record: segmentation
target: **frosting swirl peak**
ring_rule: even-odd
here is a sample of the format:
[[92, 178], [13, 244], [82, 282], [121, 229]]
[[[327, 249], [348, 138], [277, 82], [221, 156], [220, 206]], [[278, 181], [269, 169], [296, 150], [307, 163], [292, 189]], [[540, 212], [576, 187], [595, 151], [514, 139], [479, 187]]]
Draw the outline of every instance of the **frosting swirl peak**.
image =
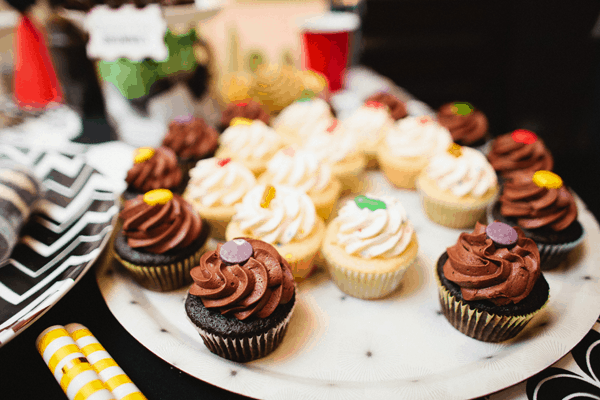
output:
[[456, 108], [455, 103], [448, 103], [441, 106], [437, 113], [438, 122], [449, 130], [454, 141], [461, 145], [471, 145], [484, 138], [488, 130], [488, 121], [485, 115], [480, 111], [476, 109], [465, 115], [456, 112]]
[[452, 142], [451, 136], [447, 129], [438, 124], [437, 122], [425, 117], [407, 117], [395, 123], [395, 127], [386, 134], [386, 142], [390, 151], [394, 156], [403, 157], [412, 157], [423, 156], [430, 157], [437, 153], [445, 151]]
[[128, 185], [136, 190], [144, 192], [161, 188], [167, 188], [172, 189], [178, 186], [181, 182], [182, 178], [182, 174], [177, 162], [177, 158], [174, 152], [166, 147], [162, 146], [155, 149], [153, 153], [149, 152], [150, 157], [146, 157], [140, 162], [136, 162], [128, 172], [125, 179]]
[[263, 108], [260, 104], [250, 99], [248, 102], [229, 103], [222, 115], [221, 124], [225, 127], [229, 126], [232, 119], [238, 117], [247, 118], [253, 120], [261, 120], [263, 123], [268, 124], [270, 120], [270, 116]]
[[515, 141], [510, 133], [497, 137], [492, 144], [491, 150], [487, 157], [495, 170], [503, 177], [508, 177], [518, 171], [523, 171], [532, 173], [538, 170], [552, 170], [553, 166], [553, 158], [549, 151], [541, 139], [537, 138], [533, 143], [528, 143]]
[[396, 121], [405, 117], [409, 114], [407, 112], [406, 105], [402, 101], [393, 95], [389, 93], [385, 92], [379, 92], [372, 95], [366, 99], [365, 103], [373, 101], [386, 105], [389, 113], [392, 118]]
[[163, 141], [163, 145], [172, 149], [178, 157], [195, 159], [204, 157], [214, 152], [218, 145], [218, 133], [201, 118], [193, 118], [189, 121], [171, 121], [168, 132]]
[[325, 190], [331, 183], [332, 178], [330, 165], [319, 162], [316, 156], [308, 152], [291, 148], [287, 148], [277, 152], [268, 164], [266, 174], [269, 183], [277, 185], [284, 185], [296, 188], [306, 193], [319, 193]]

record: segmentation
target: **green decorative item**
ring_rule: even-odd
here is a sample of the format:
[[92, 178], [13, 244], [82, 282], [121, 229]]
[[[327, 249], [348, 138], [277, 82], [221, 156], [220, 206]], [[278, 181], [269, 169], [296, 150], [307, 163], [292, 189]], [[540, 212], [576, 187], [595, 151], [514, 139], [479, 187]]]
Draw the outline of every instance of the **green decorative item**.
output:
[[250, 71], [255, 72], [262, 63], [264, 62], [264, 58], [262, 54], [258, 51], [253, 51], [249, 54], [247, 63], [250, 70]]
[[455, 102], [452, 107], [453, 114], [465, 116], [468, 115], [473, 112], [473, 107], [470, 103], [464, 102]]
[[354, 200], [357, 206], [361, 209], [367, 208], [372, 211], [379, 209], [387, 209], [385, 202], [376, 199], [372, 199], [367, 197], [363, 195], [358, 195], [360, 196], [356, 196]]

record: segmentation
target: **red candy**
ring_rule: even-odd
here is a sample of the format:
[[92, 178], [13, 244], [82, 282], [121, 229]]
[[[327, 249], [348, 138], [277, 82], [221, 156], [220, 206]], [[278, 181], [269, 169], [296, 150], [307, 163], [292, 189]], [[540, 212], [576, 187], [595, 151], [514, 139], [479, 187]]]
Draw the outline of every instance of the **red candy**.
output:
[[337, 126], [338, 124], [338, 120], [334, 120], [332, 124], [328, 127], [326, 131], [330, 133], [332, 133]]
[[219, 165], [217, 166], [223, 167], [231, 161], [231, 158], [227, 158], [219, 160], [217, 164]]
[[243, 102], [235, 104], [240, 107], [244, 107], [248, 105], [248, 103]]
[[513, 132], [512, 132], [511, 136], [514, 141], [520, 143], [529, 144], [533, 144], [537, 139], [537, 135], [534, 133], [528, 130], [522, 129], [518, 129]]
[[365, 102], [365, 104], [366, 107], [379, 108], [385, 108], [385, 105], [379, 102], [375, 101], [369, 101]]

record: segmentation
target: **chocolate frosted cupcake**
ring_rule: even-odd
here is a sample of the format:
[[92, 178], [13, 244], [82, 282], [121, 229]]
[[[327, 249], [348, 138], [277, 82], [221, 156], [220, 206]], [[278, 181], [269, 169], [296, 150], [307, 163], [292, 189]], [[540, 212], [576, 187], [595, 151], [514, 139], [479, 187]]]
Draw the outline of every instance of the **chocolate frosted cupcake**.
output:
[[488, 126], [488, 121], [486, 116], [480, 111], [474, 108], [471, 104], [464, 102], [452, 102], [444, 105], [439, 108], [437, 115], [438, 123], [447, 128], [450, 132], [454, 142], [462, 146], [467, 146], [475, 148], [485, 153], [487, 145], [489, 141]]
[[246, 362], [264, 357], [276, 349], [284, 335], [295, 304], [295, 283], [288, 263], [280, 255], [274, 247], [262, 241], [248, 238], [238, 238], [217, 246], [215, 251], [205, 253], [201, 258], [199, 264], [191, 273], [194, 283], [191, 287], [185, 303], [186, 314], [197, 329], [205, 344], [210, 351], [224, 358], [239, 362]]
[[366, 99], [365, 104], [374, 102], [376, 103], [380, 103], [387, 106], [390, 116], [396, 121], [405, 117], [408, 115], [407, 110], [405, 103], [393, 95], [389, 93], [385, 92], [379, 92], [372, 95]]
[[114, 244], [115, 258], [121, 262], [138, 283], [146, 288], [157, 291], [166, 291], [178, 289], [191, 282], [190, 270], [198, 263], [209, 234], [209, 225], [203, 222], [193, 208], [180, 197], [165, 189], [157, 189], [126, 202], [119, 216], [123, 221], [122, 229], [117, 234]]
[[187, 182], [189, 170], [195, 166], [196, 162], [202, 159], [213, 157], [218, 146], [218, 134], [216, 130], [206, 123], [203, 119], [193, 117], [190, 119], [185, 119], [175, 120], [170, 123], [168, 132], [163, 141], [162, 145], [172, 149], [178, 157], [179, 164], [182, 169], [184, 182]]
[[553, 158], [549, 151], [540, 138], [534, 133], [526, 130], [520, 129], [511, 133], [505, 134], [498, 137], [493, 141], [490, 152], [487, 157], [493, 167], [501, 178], [506, 179], [519, 172], [523, 172], [532, 174], [539, 170], [552, 170], [553, 166]]
[[250, 100], [246, 102], [230, 103], [222, 114], [221, 123], [219, 129], [221, 133], [229, 126], [232, 120], [237, 117], [253, 120], [260, 120], [268, 125], [270, 121], [270, 116], [263, 106], [257, 102]]
[[563, 183], [559, 176], [549, 171], [542, 170], [533, 174], [525, 172], [515, 173], [505, 182], [502, 194], [499, 199], [488, 211], [488, 222], [497, 220], [523, 229], [525, 235], [536, 242], [541, 256], [542, 270], [554, 269], [561, 261], [565, 259], [568, 253], [582, 242], [584, 237], [584, 229], [577, 219], [578, 213], [575, 200]]
[[174, 192], [181, 192], [182, 173], [178, 165], [177, 158], [173, 150], [163, 146], [156, 149], [148, 147], [137, 148], [134, 157], [134, 164], [127, 174], [125, 179], [128, 186], [122, 196], [122, 200], [126, 201], [152, 190], [163, 188], [168, 189]]
[[515, 337], [536, 314], [544, 307], [549, 297], [549, 287], [540, 270], [540, 256], [535, 242], [527, 237], [518, 227], [514, 229], [503, 223], [496, 222], [488, 226], [478, 223], [472, 233], [462, 233], [457, 243], [451, 247], [437, 260], [437, 276], [439, 287], [439, 298], [443, 313], [451, 324], [461, 332], [473, 338], [487, 342], [501, 342]]

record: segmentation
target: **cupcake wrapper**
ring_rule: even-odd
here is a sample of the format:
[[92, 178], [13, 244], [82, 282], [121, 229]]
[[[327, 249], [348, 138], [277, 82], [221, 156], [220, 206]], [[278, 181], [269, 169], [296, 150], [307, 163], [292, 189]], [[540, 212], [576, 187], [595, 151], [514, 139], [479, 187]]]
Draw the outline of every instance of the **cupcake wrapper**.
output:
[[238, 339], [228, 338], [213, 334], [206, 331], [194, 324], [202, 339], [206, 347], [213, 353], [221, 357], [238, 362], [247, 362], [264, 357], [274, 351], [280, 344], [284, 336], [295, 305], [294, 305], [284, 320], [278, 325], [263, 334], [251, 337]]
[[501, 342], [512, 338], [516, 336], [538, 312], [546, 306], [547, 302], [539, 309], [532, 313], [521, 316], [503, 316], [489, 313], [485, 311], [480, 311], [472, 308], [455, 297], [440, 283], [438, 278], [440, 304], [443, 312], [448, 321], [458, 330], [462, 333], [475, 339], [486, 342]]
[[191, 269], [198, 265], [200, 259], [205, 250], [205, 244], [201, 249], [186, 259], [173, 264], [160, 266], [138, 266], [122, 259], [115, 251], [114, 256], [127, 270], [138, 283], [145, 288], [150, 290], [162, 292], [174, 290], [181, 288], [192, 283], [192, 279], [190, 273]]
[[413, 260], [405, 266], [395, 271], [386, 273], [368, 273], [355, 271], [336, 264], [327, 259], [328, 270], [332, 279], [339, 289], [352, 296], [363, 299], [375, 299], [383, 297], [391, 293], [398, 287], [403, 276], [407, 269], [413, 264]]
[[423, 208], [429, 219], [438, 224], [451, 228], [460, 229], [475, 227], [476, 222], [485, 217], [487, 204], [484, 204], [479, 207], [465, 208], [461, 208], [449, 205], [443, 202], [433, 199], [422, 193], [420, 193]]

